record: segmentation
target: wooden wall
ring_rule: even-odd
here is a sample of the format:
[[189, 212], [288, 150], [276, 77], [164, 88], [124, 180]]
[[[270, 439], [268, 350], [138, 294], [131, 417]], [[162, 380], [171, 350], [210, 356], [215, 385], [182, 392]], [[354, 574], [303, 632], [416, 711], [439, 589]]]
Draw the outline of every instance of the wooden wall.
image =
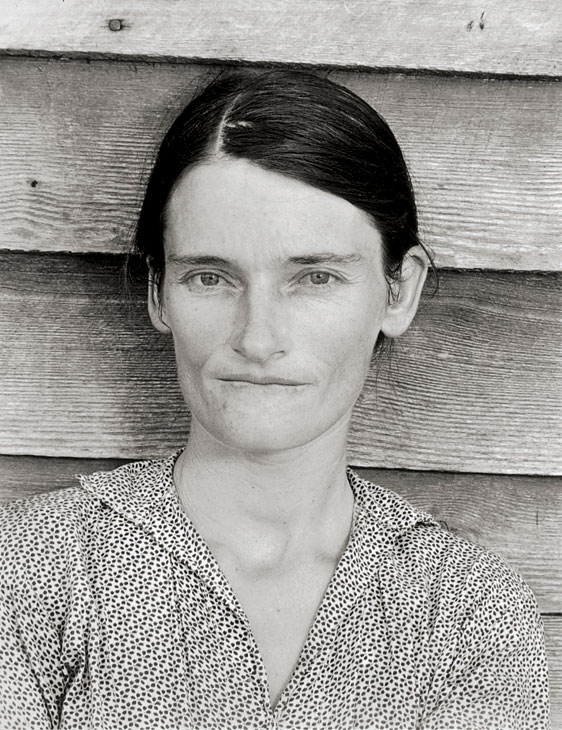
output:
[[225, 64], [261, 65], [305, 64], [355, 89], [386, 116], [405, 150], [418, 192], [424, 238], [435, 252], [441, 283], [437, 296], [426, 295], [412, 331], [398, 341], [392, 361], [371, 377], [354, 415], [349, 462], [446, 523], [451, 530], [493, 549], [520, 570], [534, 591], [544, 617], [552, 685], [553, 727], [562, 730], [562, 429], [561, 302], [562, 238], [562, 9], [559, 0], [455, 0], [267, 0], [192, 0], [189, 4], [134, 0], [21, 0], [3, 9], [0, 31], [0, 496], [5, 500], [69, 485], [75, 472], [102, 468], [135, 458], [162, 455], [184, 442], [189, 424], [176, 386], [171, 344], [149, 328], [142, 289], [125, 293], [122, 270], [150, 161], [167, 124], [200, 82]]

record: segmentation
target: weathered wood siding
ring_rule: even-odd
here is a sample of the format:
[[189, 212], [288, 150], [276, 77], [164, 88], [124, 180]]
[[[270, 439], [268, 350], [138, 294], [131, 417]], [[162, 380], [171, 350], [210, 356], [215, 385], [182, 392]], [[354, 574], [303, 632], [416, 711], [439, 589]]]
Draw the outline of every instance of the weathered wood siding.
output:
[[45, 52], [93, 55], [97, 54], [130, 55], [146, 58], [183, 58], [196, 61], [205, 60], [337, 65], [377, 68], [398, 68], [550, 76], [562, 73], [562, 57], [559, 24], [562, 17], [558, 0], [406, 0], [307, 0], [252, 0], [192, 0], [188, 3], [159, 0], [99, 0], [95, 3], [72, 0], [19, 0], [3, 8], [4, 20], [0, 27], [0, 47], [13, 52]]
[[[422, 231], [440, 266], [524, 270], [561, 270], [562, 221], [555, 211], [562, 196], [562, 84], [535, 80], [481, 79], [333, 71], [330, 77], [351, 87], [376, 107], [390, 123], [404, 149], [418, 193]], [[0, 247], [20, 250], [114, 252], [127, 249], [130, 231], [140, 205], [141, 191], [157, 141], [188, 95], [216, 70], [209, 67], [98, 61], [59, 61], [30, 58], [4, 58], [0, 67], [3, 108], [0, 141], [3, 174], [0, 178]]]
[[141, 289], [125, 293], [122, 268], [151, 159], [165, 128], [195, 87], [226, 64], [304, 64], [355, 89], [387, 118], [406, 152], [418, 194], [423, 234], [440, 268], [441, 288], [435, 297], [428, 292], [411, 331], [397, 342], [391, 362], [374, 369], [354, 416], [349, 458], [368, 477], [400, 493], [459, 534], [494, 550], [520, 571], [532, 587], [544, 617], [551, 676], [554, 730], [562, 730], [562, 456], [561, 275], [562, 259], [562, 6], [558, 0], [483, 0], [312, 0], [304, 4], [289, 0], [230, 0], [179, 2], [133, 0], [21, 0], [3, 7], [0, 25], [0, 499], [12, 499], [70, 485], [75, 473], [111, 467], [125, 460], [167, 453], [185, 440], [189, 423], [176, 386], [171, 342], [150, 329]]

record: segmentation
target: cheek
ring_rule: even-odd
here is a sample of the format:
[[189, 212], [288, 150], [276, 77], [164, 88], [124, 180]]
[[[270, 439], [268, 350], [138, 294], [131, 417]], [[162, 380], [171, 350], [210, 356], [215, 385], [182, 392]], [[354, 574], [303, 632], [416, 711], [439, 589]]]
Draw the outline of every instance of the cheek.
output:
[[168, 305], [169, 323], [174, 342], [178, 367], [179, 372], [187, 370], [201, 369], [213, 354], [228, 341], [230, 326], [228, 315], [225, 311], [215, 312], [213, 307], [206, 303], [203, 307], [195, 304], [186, 307], [172, 300]]
[[362, 382], [368, 370], [377, 336], [380, 330], [381, 308], [366, 301], [363, 307], [356, 306], [347, 311], [337, 311], [316, 317], [313, 325], [308, 327], [302, 340], [303, 346], [313, 352], [315, 357], [322, 362], [330, 374], [330, 379], [348, 385], [350, 389], [357, 389], [358, 381]]

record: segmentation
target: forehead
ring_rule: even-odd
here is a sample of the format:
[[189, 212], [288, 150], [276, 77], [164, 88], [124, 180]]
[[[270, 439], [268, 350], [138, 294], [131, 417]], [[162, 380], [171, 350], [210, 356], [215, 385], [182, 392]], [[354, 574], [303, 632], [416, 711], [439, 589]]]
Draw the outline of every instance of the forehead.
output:
[[365, 213], [343, 199], [286, 176], [266, 170], [244, 160], [218, 159], [195, 166], [181, 178], [172, 195], [167, 208], [165, 244], [167, 254], [182, 254], [250, 255], [291, 256], [330, 252], [338, 254], [360, 253], [364, 257], [380, 259], [381, 237]]

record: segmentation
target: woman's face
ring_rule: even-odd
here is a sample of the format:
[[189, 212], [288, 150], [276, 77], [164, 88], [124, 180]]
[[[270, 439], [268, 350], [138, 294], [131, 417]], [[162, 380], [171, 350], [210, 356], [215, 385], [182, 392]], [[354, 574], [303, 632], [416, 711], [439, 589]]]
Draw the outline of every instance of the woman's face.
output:
[[159, 293], [161, 310], [158, 314], [158, 292], [152, 287], [150, 313], [156, 328], [173, 334], [180, 387], [193, 417], [209, 434], [230, 447], [257, 454], [289, 449], [307, 444], [335, 428], [347, 426], [353, 406], [363, 386], [375, 342], [388, 314], [388, 291], [383, 272], [381, 238], [364, 213], [343, 199], [241, 160], [224, 158], [192, 168], [181, 180], [169, 200], [165, 240], [165, 276]]

